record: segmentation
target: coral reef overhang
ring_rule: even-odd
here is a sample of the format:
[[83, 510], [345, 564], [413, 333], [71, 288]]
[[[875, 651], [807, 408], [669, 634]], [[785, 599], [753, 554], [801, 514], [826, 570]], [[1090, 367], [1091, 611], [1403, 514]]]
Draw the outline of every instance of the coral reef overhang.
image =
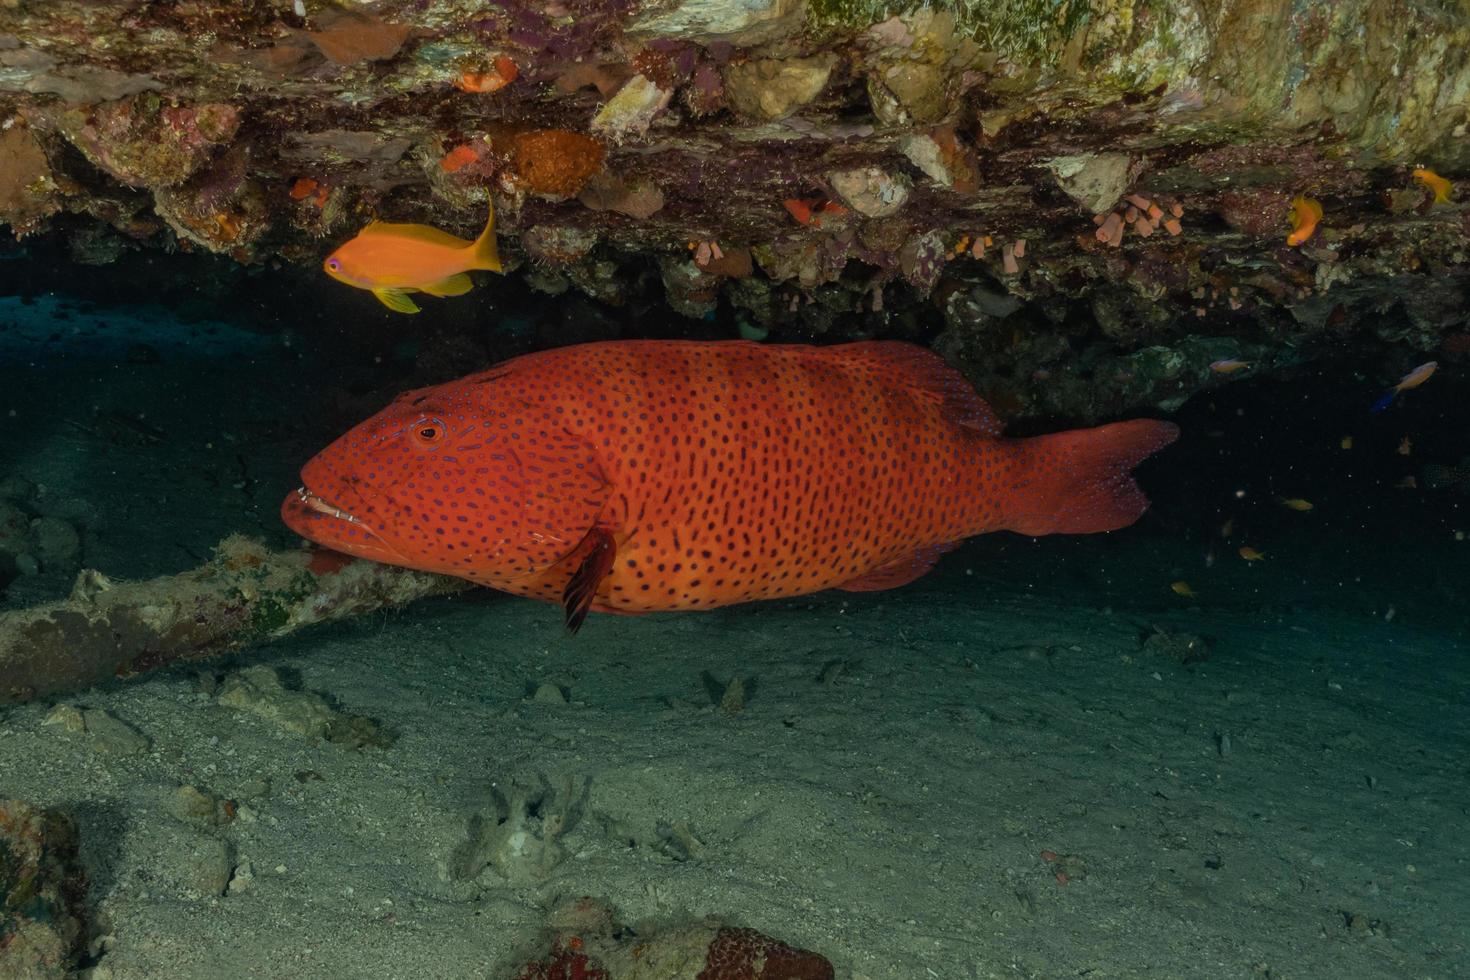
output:
[[[1096, 419], [1147, 409], [1170, 410], [1206, 387], [1235, 380], [1210, 365], [1243, 360], [1257, 373], [1348, 351], [1383, 364], [1368, 386], [1392, 382], [1421, 350], [1448, 362], [1470, 351], [1470, 213], [1452, 183], [1470, 164], [1470, 16], [1453, 4], [1360, 0], [1304, 7], [1281, 0], [1094, 0], [917, 6], [857, 0], [510, 0], [490, 6], [434, 0], [362, 4], [0, 1], [0, 219], [19, 237], [54, 236], [80, 261], [105, 264], [132, 250], [206, 251], [252, 267], [314, 273], [325, 254], [371, 219], [420, 222], [473, 238], [493, 202], [509, 273], [552, 295], [575, 289], [613, 307], [656, 300], [690, 318], [715, 317], [725, 331], [790, 340], [896, 337], [929, 343], [964, 370], [1004, 416]], [[1295, 198], [1319, 201], [1324, 215], [1310, 237], [1290, 244]], [[354, 311], [368, 311], [373, 300], [323, 280]], [[486, 302], [483, 288], [437, 304]]]

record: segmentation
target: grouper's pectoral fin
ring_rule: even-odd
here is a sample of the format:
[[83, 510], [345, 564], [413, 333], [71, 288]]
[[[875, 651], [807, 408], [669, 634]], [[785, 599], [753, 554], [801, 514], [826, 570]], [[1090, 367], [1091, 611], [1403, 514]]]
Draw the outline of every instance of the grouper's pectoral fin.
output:
[[446, 297], [462, 295], [472, 290], [474, 285], [470, 277], [464, 273], [459, 273], [443, 280], [422, 286], [422, 291], [431, 295], [439, 297]]
[[409, 298], [405, 290], [385, 287], [372, 289], [373, 295], [388, 308], [398, 312], [411, 314], [420, 312], [420, 308]]
[[581, 559], [564, 590], [562, 599], [567, 630], [574, 634], [579, 630], [592, 606], [597, 592], [603, 581], [611, 572], [616, 558], [617, 546], [611, 529], [595, 525], [574, 552]]

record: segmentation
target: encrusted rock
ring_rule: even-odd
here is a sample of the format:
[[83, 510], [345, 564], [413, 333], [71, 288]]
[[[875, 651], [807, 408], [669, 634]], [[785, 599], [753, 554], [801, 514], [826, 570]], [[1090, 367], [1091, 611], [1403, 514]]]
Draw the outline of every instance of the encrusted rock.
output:
[[883, 67], [869, 76], [868, 87], [870, 101], [876, 116], [885, 124], [897, 126], [930, 123], [940, 120], [947, 114], [949, 106], [946, 96], [947, 75], [939, 66], [905, 61]]
[[220, 687], [217, 702], [221, 705], [254, 714], [284, 730], [315, 737], [352, 748], [388, 747], [395, 738], [367, 717], [337, 712], [320, 696], [312, 692], [287, 689], [273, 669], [264, 665], [244, 669], [227, 677]]
[[618, 143], [628, 137], [645, 135], [652, 121], [668, 104], [673, 90], [663, 88], [643, 74], [637, 74], [627, 81], [592, 119], [591, 130]]
[[536, 225], [522, 234], [520, 241], [528, 256], [534, 260], [554, 265], [564, 265], [576, 262], [585, 257], [597, 243], [599, 237], [595, 231], [566, 226]]
[[87, 735], [91, 737], [93, 749], [102, 753], [114, 755], [142, 755], [151, 748], [151, 740], [131, 726], [101, 709], [90, 709], [83, 712]]
[[947, 252], [943, 236], [934, 230], [908, 241], [900, 250], [898, 256], [900, 270], [905, 278], [920, 291], [926, 293], [933, 288], [946, 264]]
[[962, 87], [959, 81], [962, 71], [976, 63], [981, 51], [975, 42], [957, 33], [954, 13], [923, 7], [904, 15], [891, 18], [871, 28], [864, 39], [874, 48], [874, 68], [868, 76], [868, 96], [874, 113], [882, 123], [895, 126], [934, 123], [948, 116]]
[[57, 188], [45, 155], [29, 127], [17, 121], [0, 135], [0, 222], [8, 223], [18, 236], [36, 229], [41, 221], [59, 209]]
[[659, 266], [665, 290], [665, 297], [671, 308], [684, 315], [694, 318], [701, 318], [715, 311], [718, 299], [718, 277], [705, 276], [694, 262], [686, 258], [665, 257], [660, 259]]
[[220, 146], [232, 139], [240, 124], [240, 114], [234, 107], [220, 102], [192, 105], [147, 94], [61, 114], [56, 123], [64, 134], [92, 162], [125, 184], [136, 187], [169, 187], [179, 185], [196, 173]]
[[881, 218], [897, 214], [908, 198], [912, 186], [906, 177], [889, 173], [877, 167], [865, 167], [850, 170], [835, 172], [828, 177], [832, 188], [847, 206], [866, 217]]
[[579, 196], [581, 203], [593, 210], [609, 210], [642, 220], [650, 217], [662, 209], [665, 203], [664, 195], [656, 185], [641, 180], [626, 181], [606, 172], [592, 175]]
[[809, 58], [754, 60], [731, 66], [725, 71], [725, 91], [728, 102], [738, 113], [755, 118], [770, 120], [784, 118], [814, 100], [824, 89], [837, 62], [835, 55], [825, 54]]
[[264, 665], [244, 669], [226, 678], [217, 699], [219, 704], [253, 714], [285, 730], [309, 736], [324, 737], [338, 714], [320, 697], [310, 692], [288, 690], [284, 687], [275, 671]]
[[162, 90], [165, 85], [148, 75], [128, 73], [91, 65], [60, 66], [57, 58], [33, 47], [13, 47], [2, 42], [15, 42], [13, 38], [0, 37], [0, 91], [59, 96], [65, 102], [83, 104], [112, 101], [145, 92]]
[[1125, 153], [1088, 153], [1079, 155], [1054, 157], [1047, 162], [1047, 167], [1056, 177], [1058, 184], [1067, 195], [1089, 214], [1100, 214], [1110, 211], [1124, 195], [1135, 176], [1134, 160]]
[[181, 238], [214, 252], [249, 258], [249, 248], [265, 234], [270, 225], [270, 208], [263, 190], [247, 176], [247, 165], [244, 153], [233, 151], [224, 155], [209, 168], [181, 186], [160, 188], [155, 191], [155, 209]]
[[719, 40], [740, 47], [747, 47], [789, 34], [801, 26], [806, 5], [802, 0], [682, 0], [669, 9], [659, 8], [634, 20], [628, 27], [629, 33], [653, 35], [707, 43]]
[[388, 164], [396, 163], [411, 148], [412, 142], [407, 138], [386, 136], [377, 132], [336, 129], [330, 129], [313, 132], [296, 134], [281, 149], [282, 156], [287, 159], [319, 160], [323, 159], [334, 162], [356, 161], [365, 163]]
[[78, 857], [78, 833], [73, 819], [60, 811], [39, 809], [19, 800], [0, 800], [0, 976], [41, 980], [70, 976], [87, 938], [84, 919], [87, 882]]
[[911, 162], [939, 185], [965, 193], [972, 193], [978, 188], [978, 177], [971, 154], [959, 141], [952, 127], [941, 127], [928, 133], [910, 134], [900, 141], [899, 148]]

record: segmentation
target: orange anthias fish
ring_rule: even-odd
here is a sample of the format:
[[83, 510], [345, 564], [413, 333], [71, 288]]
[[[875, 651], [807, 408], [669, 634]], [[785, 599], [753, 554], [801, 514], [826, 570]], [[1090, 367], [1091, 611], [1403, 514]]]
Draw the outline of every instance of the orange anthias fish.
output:
[[577, 628], [590, 610], [625, 613], [701, 609], [838, 588], [858, 592], [892, 588], [918, 579], [945, 552], [969, 536], [1003, 529], [1030, 535], [1111, 531], [1133, 524], [1148, 505], [1128, 471], [1178, 436], [1167, 421], [1137, 420], [1025, 439], [1001, 439], [1001, 422], [959, 373], [926, 349], [898, 342], [864, 342], [824, 348], [748, 342], [627, 341], [587, 344], [520, 357], [454, 382], [406, 393], [307, 462], [302, 487], [285, 498], [281, 516], [292, 529], [323, 546], [365, 558], [449, 575], [563, 605], [569, 628]]
[[334, 279], [372, 292], [382, 303], [397, 312], [418, 313], [420, 308], [407, 295], [415, 291], [437, 296], [459, 296], [474, 288], [467, 270], [502, 271], [496, 242], [493, 205], [486, 224], [477, 240], [468, 241], [423, 224], [396, 224], [374, 221], [326, 258], [322, 268]]
[[1426, 168], [1417, 168], [1412, 171], [1412, 176], [1418, 179], [1432, 191], [1434, 203], [1449, 203], [1453, 184], [1449, 180]]
[[1299, 246], [1311, 238], [1323, 216], [1322, 205], [1314, 199], [1298, 196], [1292, 200], [1291, 220], [1293, 231], [1287, 236], [1287, 245]]

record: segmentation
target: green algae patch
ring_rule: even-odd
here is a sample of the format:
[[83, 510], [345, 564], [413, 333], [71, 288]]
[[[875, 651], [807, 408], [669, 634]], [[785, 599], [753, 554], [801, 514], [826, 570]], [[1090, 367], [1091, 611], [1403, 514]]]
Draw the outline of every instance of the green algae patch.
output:
[[1041, 58], [1049, 54], [1055, 56], [1097, 12], [1095, 4], [1084, 0], [1002, 0], [996, 3], [961, 0], [952, 4], [934, 4], [877, 0], [812, 0], [809, 9], [811, 24], [820, 32], [862, 30], [887, 19], [928, 9], [935, 13], [948, 12], [955, 18], [956, 34], [972, 41], [983, 49], [1012, 60]]

